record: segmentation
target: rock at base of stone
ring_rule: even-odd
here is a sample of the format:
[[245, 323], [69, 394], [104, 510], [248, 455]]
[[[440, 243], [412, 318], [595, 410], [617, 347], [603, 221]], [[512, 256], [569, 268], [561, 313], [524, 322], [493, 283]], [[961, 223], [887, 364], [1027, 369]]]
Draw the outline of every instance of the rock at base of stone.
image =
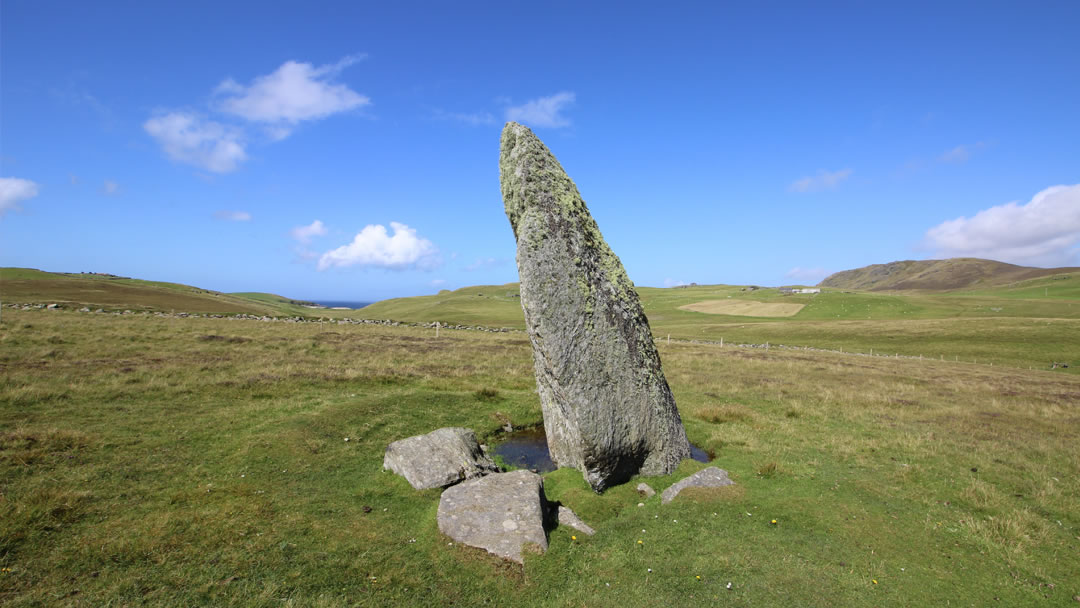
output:
[[435, 430], [425, 435], [411, 437], [390, 443], [385, 452], [383, 467], [405, 477], [414, 489], [421, 490], [448, 486], [459, 482], [499, 471], [498, 467], [482, 450], [473, 431], [466, 428], [448, 427]]
[[535, 544], [541, 552], [547, 550], [547, 540], [544, 528], [544, 512], [547, 505], [541, 476], [529, 471], [519, 470], [513, 472], [492, 474], [453, 486], [443, 492], [438, 509], [437, 520], [441, 532], [458, 542], [485, 550], [500, 557], [523, 563], [522, 550], [526, 544]]
[[572, 510], [567, 507], [561, 505], [558, 507], [557, 518], [559, 525], [565, 525], [573, 528], [585, 534], [590, 536], [595, 534], [595, 530], [589, 526], [575, 514]]
[[662, 503], [666, 504], [670, 502], [683, 490], [689, 487], [720, 487], [734, 484], [725, 470], [714, 467], [709, 467], [679, 481], [662, 492]]
[[654, 496], [656, 493], [654, 489], [646, 483], [642, 482], [637, 485], [636, 489], [638, 493], [648, 498]]

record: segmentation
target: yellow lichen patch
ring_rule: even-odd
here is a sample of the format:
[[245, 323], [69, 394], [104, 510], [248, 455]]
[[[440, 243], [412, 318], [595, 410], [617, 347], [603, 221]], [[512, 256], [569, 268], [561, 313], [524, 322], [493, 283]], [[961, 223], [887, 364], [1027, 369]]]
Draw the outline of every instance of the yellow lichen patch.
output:
[[790, 317], [796, 314], [803, 308], [805, 304], [789, 303], [772, 303], [744, 300], [727, 299], [729, 300], [708, 300], [680, 306], [679, 309], [710, 314], [720, 314], [742, 316], [769, 317]]

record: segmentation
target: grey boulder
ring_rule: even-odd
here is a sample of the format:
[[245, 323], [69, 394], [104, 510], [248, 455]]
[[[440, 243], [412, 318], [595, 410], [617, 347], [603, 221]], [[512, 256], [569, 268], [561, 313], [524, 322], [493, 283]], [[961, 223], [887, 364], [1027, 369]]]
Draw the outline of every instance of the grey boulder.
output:
[[662, 492], [662, 504], [666, 504], [670, 502], [683, 490], [690, 487], [721, 487], [735, 484], [729, 477], [725, 470], [714, 467], [709, 467], [683, 479], [669, 487]]
[[458, 542], [485, 550], [500, 557], [523, 563], [522, 551], [526, 544], [534, 544], [541, 553], [547, 549], [547, 540], [544, 528], [544, 516], [547, 503], [544, 495], [542, 477], [525, 469], [510, 472], [494, 474], [471, 480], [446, 489], [441, 497], [437, 515], [438, 526], [441, 532]]
[[637, 294], [619, 259], [605, 242], [576, 187], [547, 147], [527, 127], [511, 122], [504, 127], [501, 140], [500, 175], [505, 211], [516, 239], [521, 302], [533, 350], [535, 369], [549, 450], [556, 465], [577, 468], [596, 492], [629, 479], [633, 474], [660, 475], [672, 473], [682, 459], [690, 457], [689, 444]]
[[560, 526], [565, 525], [573, 528], [585, 534], [590, 536], [595, 534], [595, 530], [589, 526], [575, 514], [572, 510], [559, 504], [557, 512], [557, 521]]
[[444, 487], [466, 480], [499, 471], [498, 467], [481, 448], [473, 431], [466, 428], [448, 427], [435, 430], [425, 435], [415, 436], [393, 442], [386, 448], [383, 467], [404, 477], [416, 490]]
[[637, 485], [636, 489], [638, 493], [646, 497], [646, 498], [654, 496], [656, 492], [653, 488], [646, 483], [642, 482]]

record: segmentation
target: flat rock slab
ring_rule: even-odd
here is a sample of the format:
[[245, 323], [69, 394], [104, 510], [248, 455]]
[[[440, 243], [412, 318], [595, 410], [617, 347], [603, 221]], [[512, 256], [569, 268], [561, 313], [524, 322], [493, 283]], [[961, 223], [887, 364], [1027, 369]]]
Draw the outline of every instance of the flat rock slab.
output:
[[417, 490], [443, 487], [498, 471], [497, 467], [481, 448], [472, 429], [456, 427], [448, 427], [435, 430], [425, 435], [415, 436], [393, 442], [386, 448], [383, 467], [403, 476]]
[[595, 534], [595, 530], [589, 526], [575, 514], [572, 510], [567, 507], [561, 505], [558, 507], [557, 518], [559, 525], [565, 525], [573, 528], [585, 534], [590, 536]]
[[666, 504], [670, 502], [683, 490], [690, 487], [719, 487], [731, 485], [735, 483], [729, 477], [725, 470], [714, 467], [709, 467], [679, 481], [662, 492], [662, 504]]
[[544, 510], [547, 505], [543, 490], [543, 481], [539, 475], [524, 469], [510, 472], [493, 474], [467, 481], [449, 488], [443, 492], [438, 509], [437, 520], [440, 531], [456, 541], [470, 546], [484, 549], [500, 557], [523, 563], [522, 550], [527, 543], [535, 544], [541, 552], [546, 551], [548, 545], [544, 527]]

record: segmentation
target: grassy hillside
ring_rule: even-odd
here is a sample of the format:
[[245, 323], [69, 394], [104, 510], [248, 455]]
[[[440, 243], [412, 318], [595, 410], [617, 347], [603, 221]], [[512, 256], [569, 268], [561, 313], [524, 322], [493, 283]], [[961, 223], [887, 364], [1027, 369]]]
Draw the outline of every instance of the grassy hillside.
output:
[[[923, 292], [885, 293], [827, 289], [819, 294], [784, 294], [775, 289], [754, 289], [724, 285], [666, 289], [642, 287], [638, 291], [655, 336], [679, 339], [816, 347], [859, 352], [990, 363], [1018, 367], [1049, 368], [1053, 362], [1071, 362], [1065, 373], [1080, 373], [1080, 294], [1075, 293], [1080, 280], [1071, 274], [1034, 280], [1002, 289], [943, 293]], [[516, 283], [500, 286], [470, 287], [433, 296], [387, 300], [362, 309], [357, 316], [419, 322], [442, 322], [524, 328]], [[683, 308], [689, 305], [714, 302], [788, 303], [804, 306], [792, 317], [759, 317], [701, 313]]]
[[[1071, 363], [1063, 372], [1080, 374], [1080, 272], [1029, 279], [1000, 288], [941, 292], [922, 291], [884, 292], [826, 289], [820, 294], [788, 294], [772, 288], [758, 289], [726, 285], [664, 289], [644, 287], [637, 289], [655, 335], [665, 338], [798, 346], [987, 363], [1018, 367], [1048, 368], [1055, 362]], [[60, 302], [71, 308], [152, 310], [339, 318], [352, 317], [412, 322], [431, 322], [525, 329], [517, 284], [477, 286], [426, 296], [385, 300], [355, 312], [305, 308], [302, 303], [272, 294], [225, 294], [178, 284], [93, 275], [67, 275], [23, 269], [1, 269], [0, 298], [5, 302]], [[777, 305], [802, 308], [791, 317], [710, 314], [703, 311], [764, 310]]]
[[903, 290], [916, 289], [933, 290], [982, 289], [1007, 286], [1018, 282], [1051, 275], [1074, 274], [1080, 273], [1080, 268], [1062, 268], [1048, 269], [1018, 266], [990, 260], [974, 258], [953, 258], [943, 260], [901, 261], [884, 264], [877, 264], [833, 274], [822, 281], [819, 286], [841, 289], [878, 290]]
[[524, 328], [524, 319], [520, 303], [518, 283], [497, 286], [491, 285], [467, 287], [453, 291], [445, 290], [436, 295], [389, 299], [374, 303], [353, 314], [365, 318], [417, 322], [432, 322], [436, 321], [467, 325], [482, 325], [496, 327]]
[[[498, 441], [503, 419], [520, 426], [541, 422], [528, 340], [521, 334], [423, 330], [418, 328], [101, 315], [59, 311], [5, 309], [0, 330], [0, 603], [6, 606], [582, 606], [776, 606], [1071, 605], [1080, 588], [1080, 410], [1080, 378], [1054, 373], [932, 361], [882, 359], [844, 354], [660, 342], [661, 357], [691, 441], [716, 454], [712, 464], [726, 469], [738, 485], [714, 491], [687, 492], [668, 506], [633, 491], [640, 480], [659, 490], [707, 465], [688, 460], [671, 476], [635, 480], [596, 496], [573, 469], [545, 475], [547, 497], [569, 506], [598, 531], [592, 538], [554, 527], [547, 554], [527, 556], [524, 568], [505, 563], [442, 537], [435, 522], [439, 491], [416, 492], [400, 477], [382, 471], [382, 453], [389, 442], [444, 426], [471, 426], [487, 443]], [[660, 289], [665, 311], [684, 297]]]
[[243, 313], [265, 315], [311, 315], [314, 311], [304, 307], [302, 303], [271, 294], [228, 294], [175, 283], [142, 280], [101, 274], [73, 273], [53, 273], [21, 268], [0, 268], [0, 299], [4, 303], [55, 303], [70, 308], [87, 307], [91, 308], [169, 311], [179, 311], [195, 313]]

